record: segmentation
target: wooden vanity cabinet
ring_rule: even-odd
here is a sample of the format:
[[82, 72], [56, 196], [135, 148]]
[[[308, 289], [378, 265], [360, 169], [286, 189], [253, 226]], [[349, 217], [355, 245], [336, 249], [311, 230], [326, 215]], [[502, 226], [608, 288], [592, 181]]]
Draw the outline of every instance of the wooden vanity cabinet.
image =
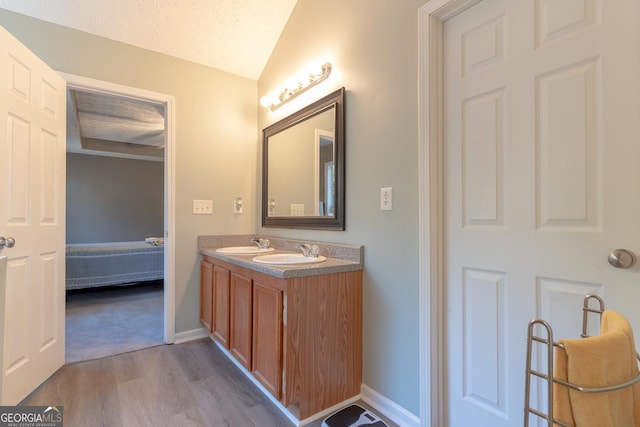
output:
[[253, 292], [253, 362], [252, 373], [270, 393], [278, 399], [281, 399], [282, 375], [282, 341], [283, 319], [283, 294], [282, 290], [265, 285], [258, 281], [254, 281]]
[[230, 314], [229, 310], [230, 298], [229, 294], [230, 284], [230, 271], [207, 260], [202, 260], [200, 268], [201, 273], [200, 280], [200, 322], [211, 335], [226, 348], [229, 348], [229, 318]]
[[212, 301], [212, 296], [213, 282], [212, 278], [213, 270], [213, 264], [202, 259], [200, 266], [200, 322], [210, 334], [212, 331], [212, 312], [213, 308]]
[[[201, 295], [207, 299], [209, 282], [207, 275], [212, 274], [214, 285], [219, 272], [227, 271], [229, 279], [229, 352], [239, 363], [295, 416], [302, 420], [359, 394], [362, 380], [362, 270], [292, 278], [280, 278], [204, 255], [203, 262], [213, 265], [211, 274], [207, 266], [201, 269]], [[209, 304], [214, 304], [214, 331], [219, 313], [217, 293], [214, 286]], [[208, 311], [201, 300], [201, 319]], [[223, 344], [218, 334], [210, 331], [213, 338]]]
[[230, 351], [233, 355], [247, 370], [251, 370], [252, 326], [252, 280], [236, 273], [231, 273], [231, 285], [230, 308], [231, 317], [230, 328]]
[[212, 317], [213, 321], [211, 331], [211, 333], [217, 341], [221, 343], [225, 348], [229, 348], [230, 344], [229, 340], [230, 330], [230, 271], [216, 264], [213, 268], [212, 311]]
[[284, 338], [283, 343], [285, 380], [283, 397], [280, 402], [299, 418], [303, 419], [359, 394], [362, 380], [362, 270], [322, 275], [287, 279], [285, 293], [287, 302]]

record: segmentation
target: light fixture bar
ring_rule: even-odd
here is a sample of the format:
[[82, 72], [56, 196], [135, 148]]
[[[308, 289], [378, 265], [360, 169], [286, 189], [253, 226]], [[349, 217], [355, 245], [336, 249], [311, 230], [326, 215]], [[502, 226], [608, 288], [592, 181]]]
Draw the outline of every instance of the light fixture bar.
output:
[[326, 62], [319, 67], [319, 69], [311, 71], [296, 82], [289, 84], [279, 92], [276, 92], [262, 98], [261, 103], [263, 106], [268, 107], [273, 111], [275, 110], [285, 103], [293, 99], [302, 93], [328, 78], [332, 70], [332, 65], [330, 62]]

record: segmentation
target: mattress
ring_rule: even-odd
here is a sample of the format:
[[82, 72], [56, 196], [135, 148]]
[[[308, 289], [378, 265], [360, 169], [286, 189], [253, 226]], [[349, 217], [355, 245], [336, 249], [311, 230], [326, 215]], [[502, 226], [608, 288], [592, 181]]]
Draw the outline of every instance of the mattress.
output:
[[164, 275], [164, 247], [160, 245], [154, 245], [144, 242], [111, 242], [107, 243], [79, 244], [68, 244], [66, 248], [66, 290], [105, 286], [118, 285], [163, 279]]

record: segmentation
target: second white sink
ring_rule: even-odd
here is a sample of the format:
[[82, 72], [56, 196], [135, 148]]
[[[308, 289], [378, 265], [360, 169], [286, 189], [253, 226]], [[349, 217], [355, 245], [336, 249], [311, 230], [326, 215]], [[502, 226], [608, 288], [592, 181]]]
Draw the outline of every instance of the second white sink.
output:
[[317, 263], [325, 261], [326, 257], [322, 256], [314, 257], [306, 257], [302, 254], [269, 254], [267, 255], [262, 255], [254, 257], [253, 261], [260, 263], [276, 265], [291, 265], [302, 264]]

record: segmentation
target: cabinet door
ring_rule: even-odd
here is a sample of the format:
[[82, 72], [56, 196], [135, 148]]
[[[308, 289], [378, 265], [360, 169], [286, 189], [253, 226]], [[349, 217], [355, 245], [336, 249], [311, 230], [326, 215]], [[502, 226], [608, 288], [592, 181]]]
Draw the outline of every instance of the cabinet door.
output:
[[200, 322], [210, 334], [212, 330], [212, 288], [213, 284], [212, 277], [213, 265], [205, 260], [201, 261], [200, 276]]
[[254, 282], [253, 287], [253, 367], [252, 374], [279, 400], [281, 396], [282, 374], [282, 331], [283, 309], [283, 295], [282, 291]]
[[231, 272], [231, 283], [230, 306], [231, 310], [230, 335], [230, 351], [236, 358], [247, 370], [251, 371], [251, 349], [252, 319], [252, 281], [247, 278]]
[[229, 310], [230, 296], [230, 271], [217, 265], [213, 267], [213, 311], [212, 318], [213, 322], [211, 331], [214, 338], [226, 348], [229, 349], [229, 322], [230, 314]]

